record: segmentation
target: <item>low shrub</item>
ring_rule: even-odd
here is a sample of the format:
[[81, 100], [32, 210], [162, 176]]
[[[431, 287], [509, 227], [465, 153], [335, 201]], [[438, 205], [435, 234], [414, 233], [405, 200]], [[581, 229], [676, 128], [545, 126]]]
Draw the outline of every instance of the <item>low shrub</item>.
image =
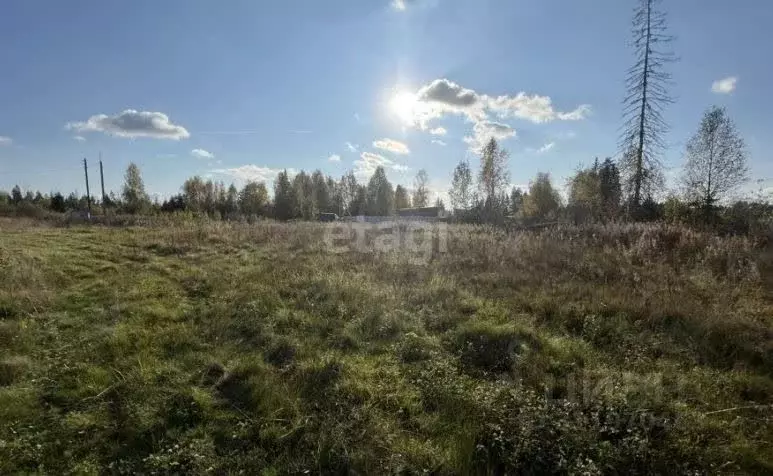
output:
[[454, 332], [450, 339], [451, 348], [459, 355], [462, 365], [466, 368], [496, 373], [507, 372], [511, 370], [518, 356], [532, 349], [539, 349], [540, 342], [532, 333], [515, 325], [510, 324], [494, 325], [486, 322], [472, 321]]
[[7, 386], [13, 384], [28, 372], [32, 366], [30, 359], [24, 356], [12, 356], [0, 360], [0, 386]]

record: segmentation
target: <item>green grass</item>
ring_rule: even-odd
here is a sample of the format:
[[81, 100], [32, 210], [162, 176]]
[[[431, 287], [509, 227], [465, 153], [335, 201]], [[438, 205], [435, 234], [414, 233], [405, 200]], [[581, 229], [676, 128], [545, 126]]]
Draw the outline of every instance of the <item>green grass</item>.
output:
[[548, 473], [763, 473], [773, 471], [773, 300], [771, 252], [744, 238], [720, 238], [666, 225], [616, 225], [508, 235], [501, 231], [463, 226], [451, 227], [447, 253], [434, 253], [425, 264], [399, 253], [329, 253], [323, 245], [323, 227], [318, 224], [186, 224], [165, 228], [45, 228], [4, 221], [0, 233], [0, 473], [238, 473], [250, 474], [323, 473], [543, 474]]

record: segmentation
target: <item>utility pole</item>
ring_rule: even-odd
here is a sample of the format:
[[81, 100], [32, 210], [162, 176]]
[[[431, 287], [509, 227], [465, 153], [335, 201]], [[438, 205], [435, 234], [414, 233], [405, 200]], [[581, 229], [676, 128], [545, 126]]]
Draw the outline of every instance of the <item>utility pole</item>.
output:
[[87, 160], [85, 157], [83, 160], [86, 186], [87, 197], [88, 215], [88, 219], [92, 218], [91, 217], [91, 200], [90, 193], [88, 175]]
[[104, 182], [103, 167], [102, 160], [102, 156], [101, 151], [99, 155], [100, 159], [99, 161], [100, 171], [101, 186], [102, 198], [102, 206], [104, 210], [106, 208], [107, 198], [105, 193]]

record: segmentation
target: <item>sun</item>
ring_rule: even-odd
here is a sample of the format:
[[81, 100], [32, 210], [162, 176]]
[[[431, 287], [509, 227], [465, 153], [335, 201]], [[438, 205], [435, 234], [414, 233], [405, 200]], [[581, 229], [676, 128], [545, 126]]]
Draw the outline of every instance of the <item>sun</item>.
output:
[[403, 91], [399, 91], [394, 95], [389, 104], [391, 112], [402, 122], [407, 125], [413, 124], [415, 121], [418, 103], [415, 94]]

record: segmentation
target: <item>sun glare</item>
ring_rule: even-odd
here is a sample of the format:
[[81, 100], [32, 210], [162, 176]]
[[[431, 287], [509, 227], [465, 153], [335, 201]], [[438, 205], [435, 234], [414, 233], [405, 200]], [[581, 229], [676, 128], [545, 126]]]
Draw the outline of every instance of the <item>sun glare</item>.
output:
[[405, 124], [408, 125], [412, 124], [415, 120], [417, 104], [416, 96], [414, 94], [403, 91], [395, 94], [390, 102], [390, 106], [391, 112]]

